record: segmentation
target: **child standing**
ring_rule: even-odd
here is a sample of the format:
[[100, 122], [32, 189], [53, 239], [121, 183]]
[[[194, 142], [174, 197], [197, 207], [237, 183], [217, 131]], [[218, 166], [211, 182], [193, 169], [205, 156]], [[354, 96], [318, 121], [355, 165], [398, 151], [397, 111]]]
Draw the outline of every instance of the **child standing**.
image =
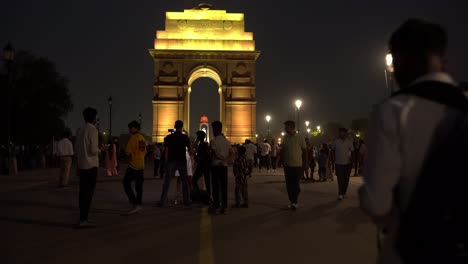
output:
[[[232, 208], [237, 208], [241, 207], [244, 208], [248, 208], [248, 187], [247, 178], [251, 176], [251, 167], [247, 165], [246, 156], [246, 148], [243, 146], [239, 146], [237, 150], [237, 156], [234, 162], [233, 169], [236, 182], [235, 189], [235, 194], [236, 204]], [[241, 199], [243, 202], [241, 205]]]

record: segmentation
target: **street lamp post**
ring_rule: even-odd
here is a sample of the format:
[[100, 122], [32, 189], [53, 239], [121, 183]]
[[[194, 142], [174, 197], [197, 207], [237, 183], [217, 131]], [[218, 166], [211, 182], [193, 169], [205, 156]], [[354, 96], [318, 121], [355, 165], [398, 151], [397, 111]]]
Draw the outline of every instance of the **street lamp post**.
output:
[[393, 74], [394, 70], [393, 63], [393, 57], [391, 53], [388, 53], [385, 58], [386, 62], [385, 76], [386, 80], [386, 86], [390, 93], [390, 95], [393, 94], [394, 90], [393, 85]]
[[267, 138], [269, 138], [270, 134], [270, 124], [271, 116], [269, 115], [268, 114], [265, 118], [267, 122], [268, 126], [267, 124]]
[[297, 127], [298, 132], [300, 129], [299, 130], [300, 124], [299, 126], [300, 120], [300, 107], [302, 106], [302, 102], [301, 100], [297, 100], [296, 99], [295, 104], [297, 111], [297, 123], [296, 121]]
[[13, 162], [13, 152], [11, 138], [11, 112], [12, 98], [11, 93], [12, 73], [12, 69], [15, 58], [15, 50], [9, 42], [3, 49], [3, 59], [6, 65], [7, 71], [7, 140], [8, 162], [8, 172], [11, 176], [16, 173], [16, 169], [12, 168]]
[[113, 100], [111, 95], [108, 99], [109, 111], [109, 138], [112, 139], [112, 106]]

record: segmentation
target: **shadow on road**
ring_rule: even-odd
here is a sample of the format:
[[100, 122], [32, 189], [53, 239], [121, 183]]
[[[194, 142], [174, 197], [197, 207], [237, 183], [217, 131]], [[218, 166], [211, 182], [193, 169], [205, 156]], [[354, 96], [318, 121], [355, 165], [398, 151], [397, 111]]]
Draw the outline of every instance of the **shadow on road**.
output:
[[24, 219], [8, 217], [0, 217], [0, 221], [15, 223], [30, 224], [43, 226], [54, 227], [58, 227], [65, 228], [69, 229], [74, 227], [74, 225], [69, 223], [53, 222], [45, 220]]

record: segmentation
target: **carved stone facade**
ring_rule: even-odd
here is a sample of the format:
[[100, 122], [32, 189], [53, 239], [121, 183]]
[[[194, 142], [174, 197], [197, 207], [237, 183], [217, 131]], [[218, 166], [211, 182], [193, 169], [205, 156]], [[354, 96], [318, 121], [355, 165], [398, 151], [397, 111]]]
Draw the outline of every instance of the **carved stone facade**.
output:
[[155, 79], [153, 93], [153, 142], [162, 142], [177, 119], [183, 120], [186, 130], [190, 131], [190, 100], [191, 86], [196, 79], [206, 77], [213, 79], [219, 85], [220, 115], [219, 120], [223, 122], [223, 132], [232, 143], [242, 143], [246, 138], [254, 139], [256, 131], [256, 108], [255, 63], [261, 52], [256, 51], [252, 33], [244, 32], [244, 23], [243, 14], [230, 14], [223, 10], [211, 10], [205, 6], [180, 12], [166, 12], [166, 31], [158, 31], [155, 43], [155, 49], [149, 49], [150, 53], [154, 60], [154, 71]]

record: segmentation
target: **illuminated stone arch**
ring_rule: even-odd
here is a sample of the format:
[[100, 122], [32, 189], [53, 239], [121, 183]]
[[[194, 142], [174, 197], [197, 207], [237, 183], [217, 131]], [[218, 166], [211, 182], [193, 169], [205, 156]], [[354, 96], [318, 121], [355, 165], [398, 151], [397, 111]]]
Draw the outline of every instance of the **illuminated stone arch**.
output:
[[220, 103], [220, 115], [219, 120], [223, 122], [223, 132], [232, 143], [242, 143], [246, 138], [255, 139], [256, 129], [256, 104], [255, 63], [261, 52], [255, 50], [255, 44], [252, 32], [245, 32], [244, 14], [236, 13], [228, 13], [224, 10], [211, 10], [206, 4], [193, 9], [187, 9], [182, 12], [166, 12], [166, 27], [164, 31], [156, 31], [155, 48], [149, 50], [154, 62], [154, 69], [155, 81], [153, 87], [153, 127], [152, 136], [154, 142], [161, 142], [173, 126], [176, 119], [184, 120], [185, 129], [190, 131], [190, 100], [191, 86], [197, 78], [207, 77], [212, 79], [217, 83]]

